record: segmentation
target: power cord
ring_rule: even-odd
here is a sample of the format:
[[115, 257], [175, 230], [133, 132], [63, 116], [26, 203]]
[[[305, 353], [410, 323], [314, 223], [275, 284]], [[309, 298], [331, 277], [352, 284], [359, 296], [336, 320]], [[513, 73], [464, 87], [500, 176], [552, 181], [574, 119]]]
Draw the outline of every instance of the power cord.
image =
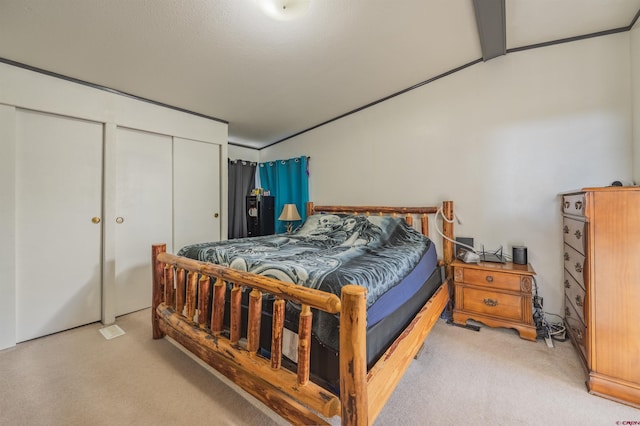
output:
[[548, 322], [548, 333], [551, 338], [556, 341], [563, 342], [569, 340], [567, 335], [566, 330], [563, 319], [558, 315], [545, 312], [546, 315], [551, 315], [559, 318], [561, 320], [558, 322]]
[[448, 219], [444, 214], [442, 207], [439, 207], [436, 212], [434, 218], [434, 223], [437, 233], [444, 239], [475, 252], [474, 247], [468, 245], [452, 239], [444, 235], [444, 234], [438, 226], [437, 218], [439, 214], [443, 221], [450, 223], [457, 222], [458, 224], [462, 224], [462, 221], [454, 211], [453, 214], [454, 219]]
[[[534, 307], [533, 317], [537, 332], [537, 337], [546, 339], [549, 338], [559, 342], [563, 342], [567, 340], [566, 329], [561, 317], [558, 315], [545, 312], [542, 307], [542, 299], [538, 295], [538, 286], [535, 277], [532, 277], [534, 285], [533, 307]], [[546, 319], [546, 315], [552, 315], [560, 318], [560, 322], [551, 322]]]

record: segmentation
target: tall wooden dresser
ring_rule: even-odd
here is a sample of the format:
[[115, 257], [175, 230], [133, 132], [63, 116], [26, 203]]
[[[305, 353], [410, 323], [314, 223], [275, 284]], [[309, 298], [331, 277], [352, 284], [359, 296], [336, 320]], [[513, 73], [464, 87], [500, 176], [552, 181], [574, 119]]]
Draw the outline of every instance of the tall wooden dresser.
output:
[[570, 338], [576, 348], [588, 374], [587, 386], [590, 393], [640, 408], [640, 187], [606, 187], [602, 188], [589, 188], [561, 194], [563, 219], [564, 255], [565, 320]]

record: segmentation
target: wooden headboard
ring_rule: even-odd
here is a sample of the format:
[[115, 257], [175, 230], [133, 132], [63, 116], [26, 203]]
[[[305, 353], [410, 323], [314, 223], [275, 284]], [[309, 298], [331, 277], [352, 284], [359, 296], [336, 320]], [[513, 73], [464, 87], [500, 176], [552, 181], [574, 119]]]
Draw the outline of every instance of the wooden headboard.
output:
[[428, 215], [433, 215], [437, 219], [437, 214], [441, 212], [442, 218], [442, 235], [443, 233], [442, 245], [443, 249], [442, 260], [447, 267], [450, 265], [454, 258], [453, 201], [444, 201], [441, 206], [409, 207], [369, 206], [330, 206], [316, 205], [312, 202], [308, 202], [306, 206], [307, 217], [317, 213], [342, 213], [351, 214], [382, 215], [403, 216], [409, 225], [413, 226], [414, 222], [414, 217], [419, 217], [421, 226], [420, 230], [425, 236], [430, 237], [429, 228]]

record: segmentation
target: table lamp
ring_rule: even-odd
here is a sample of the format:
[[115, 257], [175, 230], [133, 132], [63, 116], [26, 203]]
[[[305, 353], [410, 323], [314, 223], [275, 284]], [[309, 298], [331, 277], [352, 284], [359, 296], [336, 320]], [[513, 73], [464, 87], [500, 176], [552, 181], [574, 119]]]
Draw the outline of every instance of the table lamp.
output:
[[293, 223], [291, 222], [295, 221], [302, 220], [298, 212], [297, 208], [295, 204], [284, 204], [282, 212], [278, 219], [279, 220], [287, 222], [287, 234], [292, 232]]

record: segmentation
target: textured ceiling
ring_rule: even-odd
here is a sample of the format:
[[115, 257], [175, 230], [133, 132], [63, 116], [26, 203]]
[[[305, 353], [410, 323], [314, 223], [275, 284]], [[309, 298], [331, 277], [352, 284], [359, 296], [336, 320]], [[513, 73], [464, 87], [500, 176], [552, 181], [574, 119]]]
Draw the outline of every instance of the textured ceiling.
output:
[[[220, 119], [229, 122], [230, 143], [256, 148], [265, 146], [478, 59], [482, 57], [472, 0], [312, 0], [306, 13], [297, 20], [288, 21], [274, 20], [263, 13], [254, 0], [0, 0], [0, 58]], [[640, 0], [506, 0], [506, 50], [630, 26], [640, 9]]]

